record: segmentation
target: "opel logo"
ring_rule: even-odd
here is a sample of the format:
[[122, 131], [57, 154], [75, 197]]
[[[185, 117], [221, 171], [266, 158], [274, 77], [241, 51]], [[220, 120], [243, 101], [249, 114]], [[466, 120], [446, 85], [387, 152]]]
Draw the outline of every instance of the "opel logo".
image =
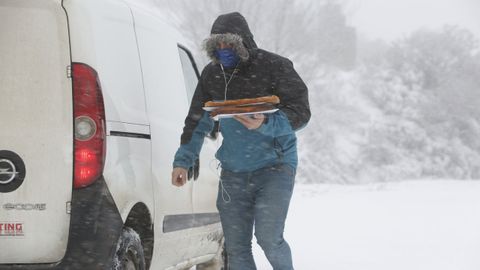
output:
[[24, 182], [26, 175], [26, 168], [25, 164], [23, 160], [19, 155], [14, 152], [7, 150], [0, 150], [0, 193], [5, 193], [12, 192], [16, 190], [21, 187]]
[[15, 166], [13, 162], [7, 159], [0, 159], [0, 184], [7, 184], [13, 181], [18, 174], [18, 173]]

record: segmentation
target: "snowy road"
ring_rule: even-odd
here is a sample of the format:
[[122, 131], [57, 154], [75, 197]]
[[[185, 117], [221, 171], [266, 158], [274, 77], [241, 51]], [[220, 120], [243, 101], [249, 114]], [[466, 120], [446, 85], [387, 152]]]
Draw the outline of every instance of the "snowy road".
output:
[[[291, 205], [285, 235], [292, 248], [296, 270], [476, 270], [480, 270], [480, 181], [414, 181], [390, 184], [376, 184], [363, 186], [313, 185], [297, 185]], [[254, 254], [259, 270], [272, 270], [258, 245], [254, 245]]]

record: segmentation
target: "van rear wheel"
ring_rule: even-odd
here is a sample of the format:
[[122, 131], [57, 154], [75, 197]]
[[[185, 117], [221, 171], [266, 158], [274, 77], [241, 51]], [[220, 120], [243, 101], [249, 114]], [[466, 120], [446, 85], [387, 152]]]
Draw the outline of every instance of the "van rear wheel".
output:
[[144, 255], [143, 248], [140, 238], [137, 232], [131, 228], [125, 227], [122, 231], [122, 233], [117, 243], [117, 248], [113, 264], [113, 270], [145, 270], [145, 259]]

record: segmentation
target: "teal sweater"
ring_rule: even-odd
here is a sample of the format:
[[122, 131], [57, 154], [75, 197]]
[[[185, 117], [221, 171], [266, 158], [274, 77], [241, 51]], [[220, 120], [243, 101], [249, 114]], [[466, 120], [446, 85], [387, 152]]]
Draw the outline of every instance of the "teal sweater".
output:
[[[253, 130], [249, 130], [236, 120], [232, 118], [226, 118], [220, 119], [220, 130], [223, 137], [222, 145], [216, 154], [216, 158], [220, 161], [222, 168], [228, 170], [236, 172], [250, 172], [268, 166], [283, 163], [289, 164], [295, 169], [298, 163], [295, 131], [292, 128], [285, 114], [280, 110], [271, 114], [266, 114], [266, 121], [257, 129]], [[186, 144], [182, 144], [177, 151], [173, 163], [173, 167], [192, 168], [199, 156], [204, 139], [204, 137], [212, 131], [214, 123], [210, 117], [208, 112], [204, 112], [192, 135], [190, 142]]]

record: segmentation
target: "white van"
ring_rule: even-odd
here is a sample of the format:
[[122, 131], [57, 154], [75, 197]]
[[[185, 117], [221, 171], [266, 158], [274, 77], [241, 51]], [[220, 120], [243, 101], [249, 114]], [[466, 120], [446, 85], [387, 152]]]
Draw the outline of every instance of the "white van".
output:
[[192, 178], [182, 189], [171, 185], [172, 160], [180, 142], [180, 135], [198, 77], [198, 72], [192, 57], [179, 34], [166, 25], [156, 13], [123, 0], [0, 0], [0, 269], [184, 269], [204, 263], [196, 269], [219, 269], [223, 266], [223, 236], [215, 203], [219, 180], [212, 164], [217, 143], [213, 138], [205, 142], [198, 166], [190, 169]]

